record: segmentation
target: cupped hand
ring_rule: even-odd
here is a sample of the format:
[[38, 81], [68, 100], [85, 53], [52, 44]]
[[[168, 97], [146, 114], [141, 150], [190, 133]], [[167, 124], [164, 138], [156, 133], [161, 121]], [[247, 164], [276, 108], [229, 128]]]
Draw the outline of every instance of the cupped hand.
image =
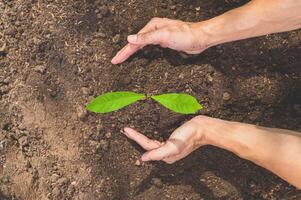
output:
[[189, 54], [198, 54], [205, 50], [208, 47], [205, 41], [206, 40], [205, 36], [198, 27], [197, 23], [191, 23], [185, 22], [178, 20], [173, 20], [165, 18], [153, 18], [146, 26], [135, 35], [129, 35], [127, 39], [128, 43], [125, 47], [118, 52], [111, 62], [114, 64], [118, 64], [123, 62], [140, 49], [147, 45], [159, 45], [164, 48], [168, 48], [176, 50], [185, 52]]
[[142, 134], [131, 128], [125, 128], [123, 132], [128, 138], [133, 140], [146, 150], [147, 152], [142, 155], [141, 160], [142, 162], [151, 161], [163, 161], [169, 164], [171, 164], [185, 157], [193, 151], [203, 145], [205, 145], [205, 141], [204, 132], [202, 126], [202, 122], [204, 117], [199, 116], [192, 119], [184, 124], [173, 132], [170, 137], [166, 142], [161, 142], [154, 140], [148, 138]]

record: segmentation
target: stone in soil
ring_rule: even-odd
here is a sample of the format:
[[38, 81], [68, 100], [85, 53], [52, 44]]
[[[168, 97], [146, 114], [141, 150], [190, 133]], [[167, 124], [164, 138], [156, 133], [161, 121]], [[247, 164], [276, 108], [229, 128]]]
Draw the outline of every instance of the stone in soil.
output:
[[223, 100], [227, 101], [231, 99], [231, 94], [227, 92], [224, 92], [222, 97], [223, 99]]
[[78, 118], [82, 121], [85, 121], [87, 117], [88, 113], [86, 109], [81, 106], [79, 106], [78, 109], [78, 113], [77, 114]]
[[46, 70], [46, 66], [42, 65], [37, 65], [34, 69], [35, 71], [40, 73], [43, 74], [44, 74]]
[[152, 181], [152, 182], [156, 187], [161, 188], [163, 187], [163, 183], [162, 183], [161, 179], [157, 178], [153, 178]]
[[120, 42], [121, 40], [121, 35], [120, 34], [116, 34], [113, 38], [112, 40], [114, 44], [116, 44]]

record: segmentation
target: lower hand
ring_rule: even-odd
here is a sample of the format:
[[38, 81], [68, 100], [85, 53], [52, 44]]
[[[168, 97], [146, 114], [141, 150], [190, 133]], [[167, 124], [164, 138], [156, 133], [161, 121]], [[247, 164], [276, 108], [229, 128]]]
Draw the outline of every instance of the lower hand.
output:
[[133, 140], [143, 147], [147, 152], [142, 155], [141, 160], [143, 162], [156, 160], [157, 161], [161, 160], [169, 164], [171, 164], [185, 157], [193, 151], [201, 146], [206, 144], [205, 141], [205, 137], [202, 122], [208, 117], [198, 116], [187, 122], [173, 132], [170, 137], [166, 142], [160, 143], [159, 141], [150, 139], [133, 129], [129, 128], [125, 128], [123, 132], [128, 138]]
[[122, 49], [118, 52], [111, 62], [114, 64], [118, 64], [123, 62], [140, 49], [147, 45], [159, 45], [164, 48], [168, 48], [176, 50], [185, 52], [189, 54], [198, 54], [205, 50], [208, 46], [205, 41], [206, 38], [204, 33], [201, 32], [197, 23], [191, 23], [185, 22], [178, 20], [173, 20], [165, 18], [154, 18], [137, 34], [128, 36], [128, 44]]

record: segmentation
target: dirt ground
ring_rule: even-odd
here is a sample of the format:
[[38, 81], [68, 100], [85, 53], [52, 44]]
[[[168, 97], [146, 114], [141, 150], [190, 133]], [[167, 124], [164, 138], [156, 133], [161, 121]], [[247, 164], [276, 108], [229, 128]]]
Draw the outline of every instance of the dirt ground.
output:
[[143, 166], [134, 166], [135, 160], [142, 154], [143, 150], [120, 134], [120, 129], [127, 125], [133, 126], [150, 137], [161, 140], [167, 138], [171, 131], [192, 117], [174, 114], [150, 101], [142, 102], [112, 114], [98, 115], [85, 112], [84, 105], [98, 94], [110, 91], [135, 91], [148, 94], [155, 94], [165, 92], [186, 92], [197, 97], [205, 108], [199, 113], [219, 118], [301, 131], [301, 31], [273, 35], [226, 44], [214, 47], [197, 56], [189, 56], [169, 50], [164, 50], [157, 47], [148, 47], [123, 64], [115, 66], [110, 63], [110, 59], [126, 42], [126, 36], [137, 31], [154, 16], [193, 21], [204, 20], [241, 5], [248, 1], [230, 0], [211, 1], [207, 0], [123, 0], [0, 0], [0, 200], [62, 200], [66, 199], [83, 200], [107, 200], [124, 199], [147, 200], [168, 199], [183, 200], [218, 199], [245, 199], [249, 200], [270, 199], [296, 200], [301, 198], [301, 192], [266, 170], [223, 150], [210, 146], [201, 148], [185, 159], [173, 165], [167, 165], [163, 163], [150, 163]]

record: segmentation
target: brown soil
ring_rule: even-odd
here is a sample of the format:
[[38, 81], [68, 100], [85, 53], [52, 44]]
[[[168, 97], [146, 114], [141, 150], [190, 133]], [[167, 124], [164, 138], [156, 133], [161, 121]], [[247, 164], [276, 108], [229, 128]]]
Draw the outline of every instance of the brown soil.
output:
[[87, 113], [83, 106], [98, 94], [110, 91], [130, 90], [150, 94], [166, 92], [186, 92], [196, 96], [205, 108], [199, 113], [219, 118], [301, 131], [301, 31], [279, 34], [222, 45], [210, 49], [198, 56], [188, 56], [155, 47], [149, 47], [135, 55], [126, 63], [116, 66], [109, 63], [115, 52], [122, 47], [128, 34], [137, 32], [144, 24], [154, 16], [174, 18], [190, 21], [200, 21], [217, 15], [246, 2], [237, 0], [209, 1], [175, 0], [127, 0], [121, 1], [99, 0], [24, 0], [20, 1], [0, 0], [0, 7], [0, 190], [0, 199], [36, 200], [53, 199], [101, 200], [118, 199], [176, 199], [180, 200], [189, 199], [301, 199], [301, 192], [267, 171], [226, 151], [212, 147], [203, 147], [187, 158], [173, 165], [167, 165], [163, 163], [151, 163], [138, 167], [133, 164], [143, 151], [135, 144], [130, 142], [119, 132], [125, 125], [132, 125], [150, 137], [162, 140], [168, 137], [171, 131], [192, 117], [174, 114], [152, 102], [148, 101], [132, 105], [120, 111], [105, 115]]

